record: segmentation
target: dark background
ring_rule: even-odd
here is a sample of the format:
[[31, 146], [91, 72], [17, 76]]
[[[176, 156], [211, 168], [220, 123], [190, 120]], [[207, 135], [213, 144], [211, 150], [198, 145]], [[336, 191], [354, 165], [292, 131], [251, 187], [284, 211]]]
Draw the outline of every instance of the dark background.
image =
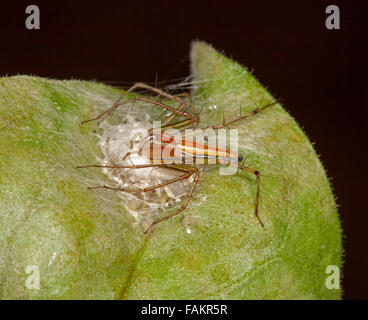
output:
[[[283, 101], [284, 105], [303, 127], [315, 145], [334, 187], [344, 232], [344, 258], [343, 281], [344, 299], [368, 299], [368, 261], [367, 248], [368, 206], [365, 200], [367, 177], [365, 165], [367, 153], [366, 133], [367, 103], [367, 71], [368, 5], [357, 1], [267, 1], [247, 0], [237, 3], [233, 1], [196, 2], [184, 1], [98, 1], [35, 1], [2, 1], [0, 8], [0, 75], [30, 74], [61, 79], [91, 79], [117, 85], [139, 81], [154, 82], [157, 74], [158, 80], [183, 77], [189, 74], [188, 61], [183, 60], [187, 55], [190, 43], [194, 38], [206, 41], [255, 72], [259, 80]], [[25, 7], [30, 4], [38, 4], [41, 14], [41, 30], [27, 30], [25, 26]], [[327, 30], [325, 26], [325, 7], [331, 4], [339, 5], [341, 15], [341, 30]]]

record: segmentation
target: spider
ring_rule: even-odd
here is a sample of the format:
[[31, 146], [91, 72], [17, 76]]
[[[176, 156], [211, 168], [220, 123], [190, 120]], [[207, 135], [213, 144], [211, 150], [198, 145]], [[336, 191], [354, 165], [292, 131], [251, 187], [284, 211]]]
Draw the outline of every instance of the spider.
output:
[[[113, 187], [105, 185], [92, 187], [88, 189], [93, 189], [100, 188], [130, 193], [139, 192], [147, 192], [192, 177], [192, 183], [184, 201], [178, 210], [151, 223], [145, 232], [146, 233], [153, 229], [156, 225], [177, 215], [186, 209], [191, 198], [200, 176], [200, 170], [193, 164], [200, 160], [205, 164], [221, 164], [234, 167], [255, 175], [257, 187], [256, 194], [255, 209], [254, 213], [261, 226], [265, 227], [259, 216], [260, 184], [260, 171], [248, 167], [238, 163], [243, 161], [242, 155], [227, 149], [221, 149], [186, 139], [181, 139], [178, 141], [171, 135], [166, 133], [156, 132], [155, 128], [150, 128], [146, 137], [141, 137], [140, 147], [138, 149], [138, 154], [145, 154], [150, 160], [151, 164], [129, 165], [89, 165], [79, 166], [76, 168], [101, 168], [124, 169], [135, 169], [161, 167], [177, 170], [181, 173], [179, 176], [146, 188], [139, 188], [135, 189], [118, 187]], [[177, 95], [173, 95], [156, 88], [143, 83], [136, 83], [131, 87], [110, 107], [94, 118], [83, 121], [81, 124], [93, 121], [100, 121], [112, 113], [120, 106], [138, 101], [142, 101], [163, 109], [171, 112], [162, 122], [161, 129], [180, 129], [192, 127], [193, 128], [199, 124], [200, 118], [197, 112], [189, 92], [185, 92]], [[123, 101], [123, 96], [137, 89], [144, 89], [155, 93], [178, 104], [176, 108], [161, 102], [144, 97], [134, 97]], [[222, 128], [241, 120], [254, 116], [269, 107], [278, 103], [277, 101], [273, 101], [248, 113], [242, 114], [226, 122], [208, 127], [215, 130]], [[174, 123], [170, 123], [176, 115], [185, 119]], [[131, 154], [125, 154], [124, 159]]]

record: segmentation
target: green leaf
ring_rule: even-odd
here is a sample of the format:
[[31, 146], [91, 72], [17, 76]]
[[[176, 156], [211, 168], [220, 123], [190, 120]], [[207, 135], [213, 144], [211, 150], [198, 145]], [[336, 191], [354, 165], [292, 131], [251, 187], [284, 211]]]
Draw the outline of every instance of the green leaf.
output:
[[[146, 237], [133, 217], [125, 210], [121, 199], [116, 192], [104, 190], [88, 190], [86, 186], [110, 182], [100, 170], [76, 170], [77, 165], [96, 163], [101, 154], [98, 144], [100, 131], [93, 122], [81, 127], [80, 122], [93, 116], [110, 106], [122, 92], [99, 83], [80, 81], [61, 81], [25, 76], [0, 78], [0, 298], [5, 299], [287, 299], [339, 299], [340, 290], [326, 288], [326, 267], [332, 265], [341, 266], [341, 231], [333, 195], [323, 168], [311, 144], [301, 129], [280, 105], [273, 106], [255, 116], [232, 125], [239, 130], [239, 151], [245, 158], [244, 165], [261, 171], [262, 186], [260, 216], [265, 224], [263, 229], [254, 216], [255, 176], [242, 172], [229, 176], [219, 175], [219, 166], [209, 166], [196, 189], [194, 198], [184, 212], [186, 225], [190, 222], [191, 234], [187, 233], [180, 215], [158, 225], [152, 235]], [[254, 110], [257, 104], [273, 101], [272, 97], [247, 70], [202, 42], [195, 42], [191, 49], [192, 73], [195, 88], [192, 94], [201, 113], [201, 124], [216, 124], [238, 115], [240, 106], [242, 112]], [[26, 288], [26, 282], [33, 273], [26, 274], [26, 268], [33, 265], [39, 268], [40, 290]]]

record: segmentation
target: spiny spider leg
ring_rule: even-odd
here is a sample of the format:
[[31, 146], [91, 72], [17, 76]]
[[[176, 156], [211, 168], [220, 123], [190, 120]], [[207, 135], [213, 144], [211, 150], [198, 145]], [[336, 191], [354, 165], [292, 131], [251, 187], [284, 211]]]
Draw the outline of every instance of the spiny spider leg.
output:
[[199, 180], [199, 170], [198, 168], [186, 166], [181, 169], [187, 171], [191, 174], [190, 175], [194, 174], [194, 179], [191, 185], [191, 187], [184, 202], [180, 208], [180, 209], [173, 213], [167, 216], [157, 220], [152, 223], [144, 233], [148, 233], [148, 231], [152, 230], [156, 225], [169, 219], [177, 215], [185, 210], [188, 205], [191, 198], [194, 190]]
[[274, 101], [262, 107], [256, 109], [250, 112], [243, 114], [239, 115], [239, 116], [225, 122], [225, 121], [221, 124], [210, 126], [204, 129], [203, 130], [207, 129], [207, 128], [211, 128], [215, 130], [226, 127], [229, 127], [227, 126], [236, 122], [255, 115], [269, 107], [278, 103], [278, 101]]
[[[186, 112], [181, 111], [180, 109], [184, 108], [186, 104], [184, 100], [180, 96], [174, 96], [154, 87], [141, 83], [136, 83], [123, 94], [117, 100], [111, 107], [101, 113], [101, 114], [94, 118], [83, 121], [82, 124], [86, 123], [91, 121], [100, 120], [103, 116], [108, 115], [115, 110], [121, 105], [128, 103], [128, 102], [143, 101], [148, 102], [160, 106], [165, 109], [170, 111], [174, 114], [182, 116], [190, 120], [193, 124], [193, 125], [198, 123], [198, 117], [194, 117], [190, 114]], [[155, 101], [147, 98], [139, 97], [133, 98], [123, 102], [121, 102], [122, 98], [127, 94], [133, 91], [138, 88], [141, 88], [149, 90], [180, 104], [179, 108], [174, 108], [160, 102]], [[189, 101], [191, 105], [193, 110], [195, 111], [194, 106], [190, 99]], [[185, 96], [190, 96], [189, 93]]]
[[[106, 189], [119, 191], [130, 192], [146, 192], [151, 191], [158, 188], [163, 187], [165, 186], [190, 177], [193, 173], [194, 172], [187, 172], [179, 176], [163, 182], [153, 186], [145, 188], [141, 188], [131, 189], [115, 187], [110, 187], [106, 185], [96, 186], [92, 187], [88, 187], [88, 189]], [[136, 169], [138, 168], [133, 168]]]
[[249, 172], [255, 175], [256, 177], [257, 188], [256, 195], [256, 196], [255, 215], [263, 228], [264, 226], [264, 225], [259, 216], [259, 209], [260, 191], [260, 172], [256, 170], [246, 167], [242, 165], [237, 165], [237, 168], [241, 169], [241, 170]]
[[191, 185], [191, 187], [183, 204], [178, 211], [174, 213], [153, 222], [147, 229], [144, 233], [146, 233], [159, 223], [167, 220], [184, 211], [189, 203], [195, 187], [198, 182], [199, 178], [199, 170], [198, 168], [186, 166], [165, 164], [147, 164], [143, 165], [125, 166], [95, 165], [77, 166], [77, 168], [133, 168], [135, 169], [153, 167], [161, 167], [172, 168], [180, 171], [184, 171], [185, 173], [179, 176], [156, 185], [146, 188], [141, 189], [141, 188], [134, 189], [113, 187], [108, 186], [104, 185], [102, 186], [88, 187], [88, 189], [99, 189], [99, 188], [117, 191], [121, 191], [130, 193], [137, 192], [146, 192], [168, 185], [178, 181], [182, 181], [188, 178], [194, 174], [194, 179]]
[[116, 104], [116, 103], [111, 107], [104, 111], [100, 114], [97, 117], [86, 120], [84, 120], [81, 124], [102, 119], [103, 117], [108, 115], [115, 110], [120, 106], [134, 101], [142, 101], [156, 105], [161, 107], [174, 113], [184, 117], [191, 121], [193, 125], [197, 122], [196, 121], [192, 115], [187, 112], [184, 112], [172, 107], [162, 103], [149, 99], [142, 97], [136, 97]]
[[[189, 105], [191, 109], [195, 119], [195, 123], [192, 125], [200, 123], [199, 122], [199, 115], [196, 110], [195, 106], [192, 100], [191, 96], [189, 92], [184, 92], [179, 94], [175, 97], [186, 97], [189, 103]], [[163, 126], [164, 125], [170, 122], [175, 115], [173, 112], [171, 115], [170, 115], [162, 121]], [[186, 105], [186, 103], [182, 104], [181, 103], [177, 109], [178, 110], [182, 110]]]

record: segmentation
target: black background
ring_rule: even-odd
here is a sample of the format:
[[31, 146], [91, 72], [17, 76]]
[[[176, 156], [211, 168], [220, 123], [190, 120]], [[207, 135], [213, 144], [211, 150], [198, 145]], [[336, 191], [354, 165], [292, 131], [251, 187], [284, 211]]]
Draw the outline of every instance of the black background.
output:
[[[154, 82], [157, 74], [158, 80], [187, 76], [189, 72], [188, 61], [183, 60], [187, 55], [191, 40], [198, 39], [206, 41], [255, 72], [256, 77], [282, 100], [286, 109], [295, 117], [315, 144], [334, 187], [344, 232], [344, 260], [343, 281], [344, 299], [368, 299], [368, 263], [367, 248], [368, 206], [365, 200], [367, 177], [365, 166], [367, 153], [366, 133], [367, 103], [367, 73], [368, 4], [356, 1], [247, 1], [238, 2], [230, 1], [156, 1], [148, 2], [136, 1], [34, 1], [2, 1], [0, 5], [0, 75], [30, 74], [61, 79], [93, 79], [111, 84], [132, 83], [137, 81]], [[325, 7], [331, 4], [339, 5], [341, 13], [341, 30], [327, 30], [325, 26]], [[30, 4], [38, 5], [41, 12], [41, 30], [27, 30], [25, 26], [25, 7]]]

